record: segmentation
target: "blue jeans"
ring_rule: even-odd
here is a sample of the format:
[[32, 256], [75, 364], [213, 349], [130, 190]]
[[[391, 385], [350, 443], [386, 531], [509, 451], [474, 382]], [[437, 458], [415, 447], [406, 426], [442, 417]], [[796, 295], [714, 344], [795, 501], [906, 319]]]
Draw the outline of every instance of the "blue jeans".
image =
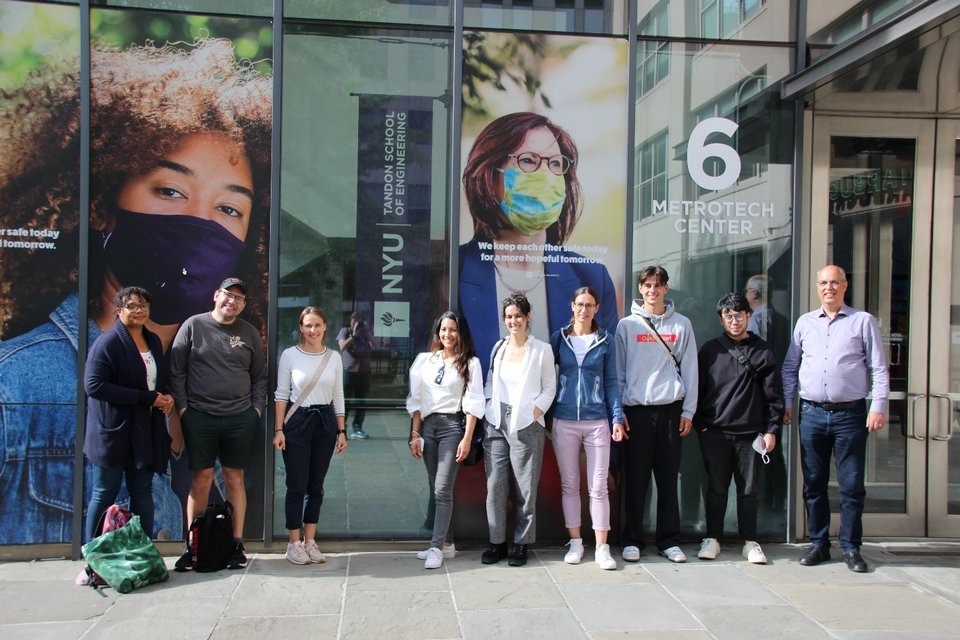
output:
[[866, 449], [868, 433], [866, 426], [866, 402], [862, 401], [852, 409], [830, 411], [819, 407], [802, 400], [799, 426], [803, 480], [803, 492], [806, 508], [808, 536], [811, 542], [824, 550], [829, 548], [830, 507], [828, 493], [831, 453], [835, 458], [836, 472], [841, 498], [841, 518], [839, 544], [843, 552], [858, 551], [862, 542], [862, 518], [865, 494], [864, 482]]
[[131, 464], [123, 468], [109, 468], [92, 465], [92, 494], [87, 512], [85, 525], [87, 540], [92, 539], [96, 534], [96, 529], [99, 519], [106, 509], [116, 502], [121, 486], [121, 481], [125, 476], [127, 491], [130, 497], [130, 511], [139, 516], [144, 530], [152, 537], [154, 517], [154, 503], [152, 491], [153, 471], [134, 468]]
[[335, 448], [338, 436], [338, 428], [332, 405], [315, 405], [310, 407], [299, 407], [284, 425], [286, 447], [282, 452], [286, 474], [285, 521], [287, 531], [299, 530], [304, 523], [317, 525], [324, 495], [323, 485]]

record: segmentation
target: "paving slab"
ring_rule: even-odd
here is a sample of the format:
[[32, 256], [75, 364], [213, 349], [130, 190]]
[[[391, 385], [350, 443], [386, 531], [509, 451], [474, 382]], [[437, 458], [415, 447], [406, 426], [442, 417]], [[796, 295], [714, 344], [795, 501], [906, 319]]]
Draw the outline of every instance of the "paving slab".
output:
[[939, 633], [952, 632], [956, 638], [960, 617], [960, 608], [913, 585], [898, 585], [876, 584], [855, 587], [847, 586], [812, 585], [776, 585], [772, 588], [788, 601], [827, 629], [843, 629], [901, 631], [917, 631]]
[[226, 609], [225, 615], [248, 618], [259, 616], [274, 618], [281, 616], [333, 614], [340, 615], [346, 579], [347, 558], [330, 556], [325, 564], [295, 565], [288, 562], [285, 557], [271, 554], [257, 557], [239, 584]]
[[566, 549], [552, 550], [536, 550], [536, 555], [543, 566], [548, 570], [557, 584], [594, 584], [601, 585], [650, 583], [654, 581], [653, 577], [640, 565], [622, 562], [618, 557], [618, 566], [616, 570], [604, 570], [599, 568], [593, 560], [593, 549], [588, 549], [580, 565], [568, 565], [562, 560]]
[[715, 561], [711, 563], [689, 563], [682, 565], [665, 566], [660, 564], [651, 564], [645, 568], [661, 584], [688, 607], [696, 608], [705, 607], [730, 607], [785, 604], [784, 600], [775, 593], [742, 570], [739, 564], [751, 564], [746, 562], [740, 563], [719, 563]]
[[356, 640], [410, 639], [414, 640], [427, 638], [434, 639], [460, 638], [461, 634], [451, 594], [446, 592], [384, 591], [361, 591], [350, 594], [346, 601], [341, 628], [341, 637]]
[[339, 615], [304, 615], [300, 616], [238, 617], [223, 619], [212, 632], [209, 640], [262, 640], [266, 638], [337, 638], [339, 622]]
[[655, 584], [601, 586], [591, 585], [563, 585], [560, 589], [570, 609], [588, 632], [619, 630], [700, 630], [704, 627], [687, 608], [665, 589]]
[[448, 568], [450, 583], [455, 594], [457, 606], [460, 611], [509, 609], [514, 610], [537, 608], [558, 608], [567, 606], [560, 592], [546, 568], [529, 564], [523, 567], [510, 567], [504, 562], [493, 565], [484, 565], [477, 561], [467, 564], [451, 562], [445, 564]]
[[90, 620], [82, 621], [46, 622], [7, 625], [0, 623], [0, 638], [7, 640], [80, 640], [87, 632], [95, 622]]
[[805, 640], [827, 639], [833, 636], [803, 613], [789, 604], [765, 605], [738, 605], [732, 608], [728, 606], [697, 609], [697, 616], [716, 639], [740, 640], [745, 637]]
[[[412, 591], [417, 592], [450, 590], [445, 570], [424, 570], [422, 560], [417, 559], [414, 552], [398, 553], [387, 553], [368, 552], [351, 554], [348, 570], [347, 587], [349, 594], [364, 591]], [[453, 564], [457, 559], [447, 562]]]
[[580, 626], [569, 610], [565, 608], [542, 608], [540, 609], [502, 609], [487, 611], [471, 611], [460, 613], [460, 619], [464, 640], [514, 640], [519, 637], [528, 640], [572, 640], [589, 637]]

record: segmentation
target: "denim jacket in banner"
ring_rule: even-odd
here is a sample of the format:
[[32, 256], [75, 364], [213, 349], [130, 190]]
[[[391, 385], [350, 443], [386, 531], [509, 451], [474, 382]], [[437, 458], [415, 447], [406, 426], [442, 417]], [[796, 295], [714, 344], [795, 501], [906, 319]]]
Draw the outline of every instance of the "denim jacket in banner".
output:
[[606, 418], [611, 424], [624, 422], [616, 375], [615, 345], [610, 333], [598, 326], [596, 337], [584, 357], [582, 364], [578, 365], [576, 355], [568, 337], [573, 325], [569, 325], [552, 335], [550, 340], [558, 370], [558, 388], [552, 409], [552, 417], [564, 420], [597, 420]]
[[[72, 522], [77, 393], [76, 366], [79, 308], [78, 295], [70, 294], [50, 315], [50, 321], [0, 344], [0, 544], [67, 543], [73, 540]], [[154, 478], [155, 527], [170, 529], [174, 538], [182, 536], [183, 520], [181, 501], [172, 490], [170, 477], [157, 474]], [[91, 464], [85, 463], [84, 506], [89, 505], [92, 483]], [[92, 320], [88, 325], [88, 345], [102, 333]], [[125, 491], [117, 500], [124, 500]]]

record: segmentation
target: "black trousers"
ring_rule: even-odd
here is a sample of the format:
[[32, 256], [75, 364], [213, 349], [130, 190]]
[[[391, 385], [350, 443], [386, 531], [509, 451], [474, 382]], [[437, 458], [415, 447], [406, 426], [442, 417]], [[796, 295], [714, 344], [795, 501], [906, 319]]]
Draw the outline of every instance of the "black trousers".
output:
[[629, 438], [624, 444], [623, 483], [625, 514], [622, 541], [623, 546], [636, 546], [642, 549], [644, 545], [643, 521], [645, 500], [652, 472], [657, 488], [656, 546], [660, 551], [679, 544], [680, 524], [678, 493], [678, 477], [681, 455], [682, 438], [679, 433], [679, 424], [682, 411], [682, 400], [668, 405], [650, 406], [636, 405], [623, 407], [630, 427]]
[[743, 540], [756, 540], [759, 475], [759, 455], [752, 449], [752, 443], [757, 434], [734, 435], [725, 433], [717, 429], [706, 428], [697, 431], [707, 476], [707, 488], [705, 493], [706, 537], [720, 539], [723, 533], [725, 516], [731, 479], [735, 481], [737, 492], [737, 519], [739, 534]]

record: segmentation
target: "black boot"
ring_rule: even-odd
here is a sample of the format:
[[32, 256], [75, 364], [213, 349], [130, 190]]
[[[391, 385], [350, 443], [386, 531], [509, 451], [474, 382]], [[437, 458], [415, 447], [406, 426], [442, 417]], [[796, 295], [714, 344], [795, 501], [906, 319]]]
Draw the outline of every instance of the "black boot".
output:
[[507, 543], [505, 542], [497, 544], [491, 542], [487, 549], [482, 553], [481, 562], [484, 564], [495, 564], [502, 559], [506, 558], [508, 554], [507, 549]]
[[527, 545], [523, 544], [514, 544], [509, 555], [508, 564], [515, 567], [524, 566], [527, 562]]

